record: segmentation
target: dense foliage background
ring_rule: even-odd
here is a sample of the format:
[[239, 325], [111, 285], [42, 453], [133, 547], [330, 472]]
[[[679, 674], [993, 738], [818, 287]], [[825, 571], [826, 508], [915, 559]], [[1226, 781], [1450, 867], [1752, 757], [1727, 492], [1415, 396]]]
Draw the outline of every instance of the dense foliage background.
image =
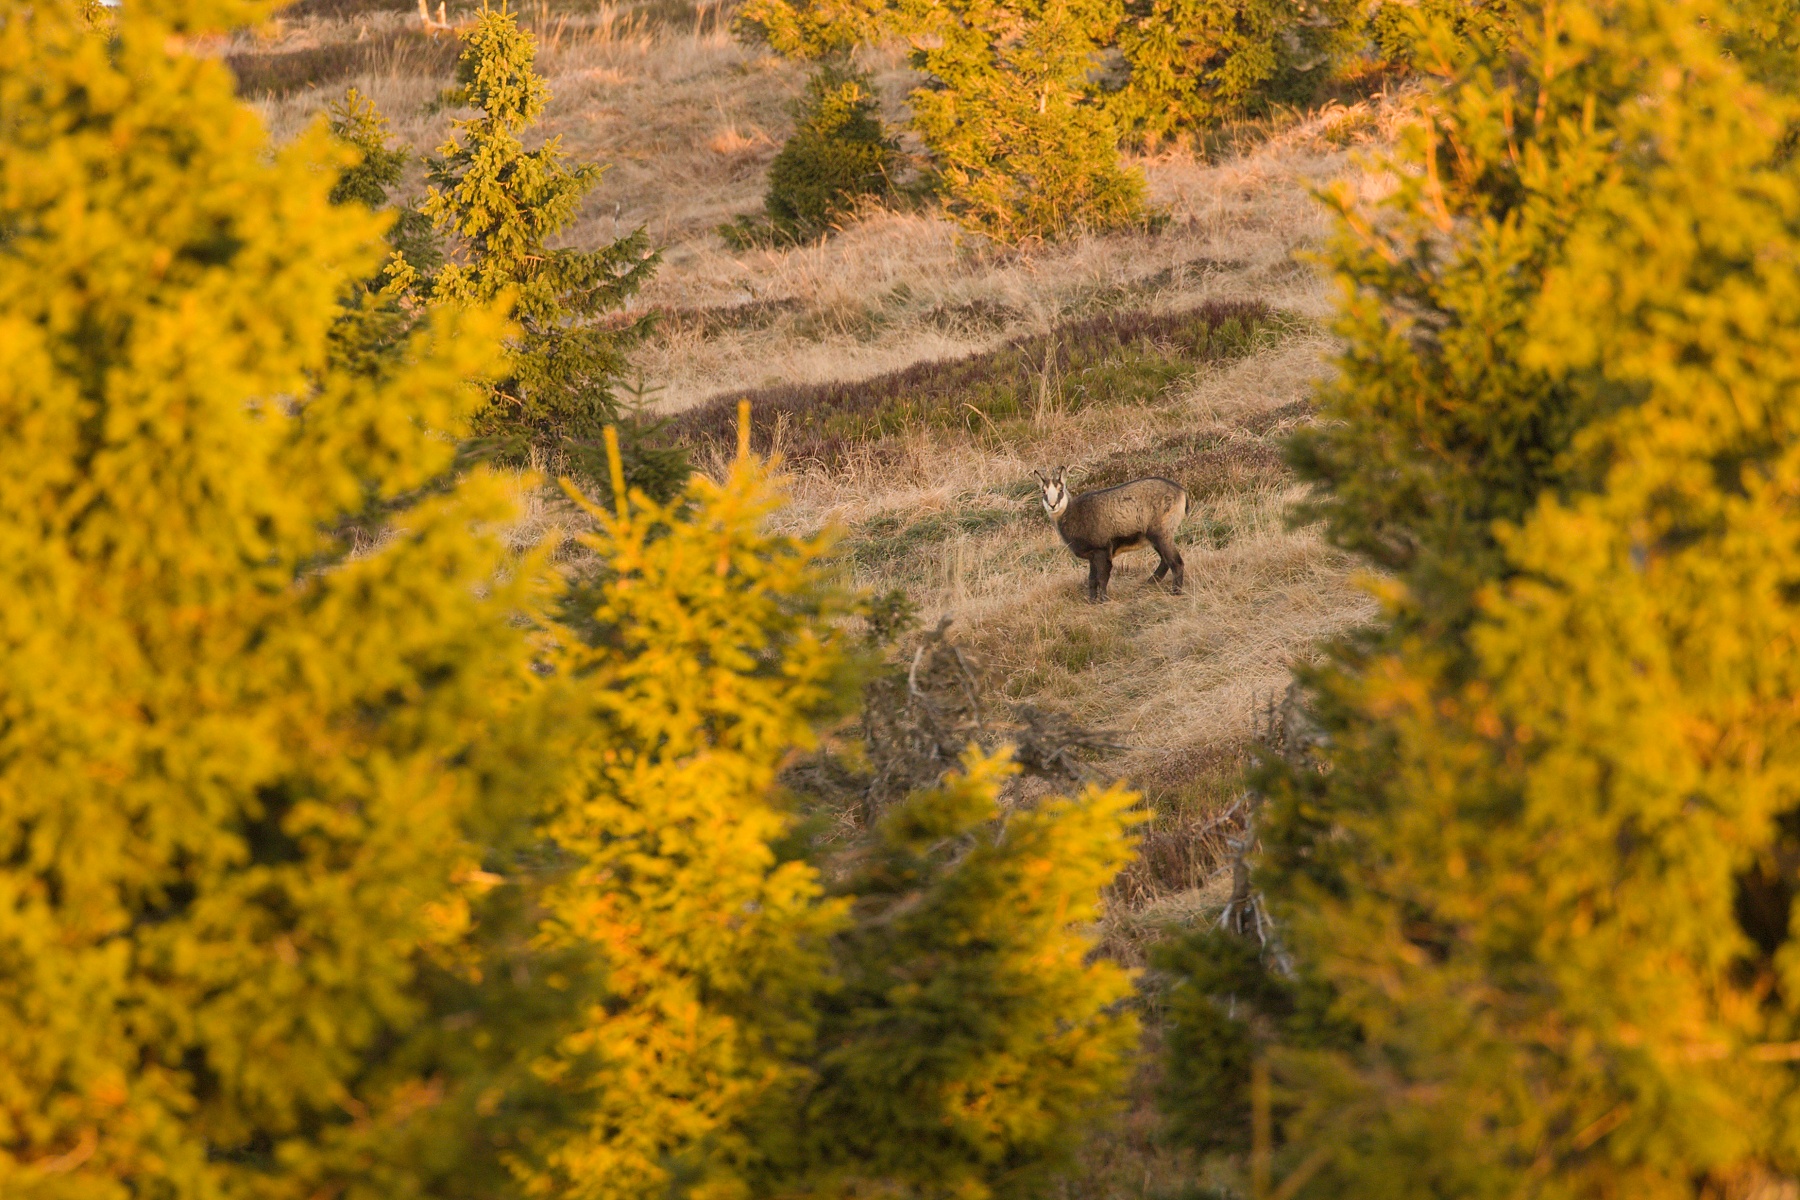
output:
[[[1800, 1003], [1792, 909], [1800, 868], [1800, 106], [1793, 12], [1772, 0], [1546, 0], [1377, 6], [749, 0], [739, 28], [785, 54], [825, 60], [772, 175], [764, 234], [811, 239], [894, 189], [902, 150], [846, 53], [894, 37], [915, 49], [911, 124], [948, 213], [1003, 243], [1146, 221], [1144, 185], [1118, 151], [1310, 97], [1368, 70], [1410, 72], [1409, 115], [1379, 188], [1334, 190], [1337, 364], [1288, 453], [1315, 490], [1298, 514], [1368, 566], [1381, 611], [1304, 672], [1250, 781], [1234, 894], [1222, 920], [1164, 945], [1148, 987], [1095, 949], [1094, 928], [1144, 817], [1128, 790], [1065, 786], [1103, 737], [1042, 711], [995, 705], [940, 626], [895, 663], [907, 605], [846, 592], [828, 557], [833, 539], [778, 533], [783, 479], [706, 409], [707, 476], [616, 394], [640, 321], [620, 311], [658, 264], [641, 230], [587, 251], [558, 244], [600, 173], [531, 132], [548, 99], [533, 40], [507, 9], [485, 8], [460, 30], [455, 135], [429, 163], [423, 204], [391, 205], [405, 162], [362, 95], [280, 150], [195, 39], [268, 17], [258, 0], [46, 0], [0, 14], [0, 1191], [29, 1198], [1034, 1197], [1058, 1187], [1084, 1128], [1108, 1119], [1139, 1059], [1141, 1012], [1158, 1017], [1169, 1127], [1213, 1185], [1255, 1197], [1773, 1197], [1800, 1179]], [[934, 379], [933, 412], [968, 409], [955, 380], [996, 377], [994, 414], [1039, 423], [1056, 364], [1155, 390], [1186, 360], [1225, 361], [1277, 319], [1261, 305], [1217, 306], [1157, 323], [1098, 320], [1080, 345], [1020, 344]], [[544, 480], [529, 465], [556, 469], [586, 533], [519, 547], [502, 538]], [[789, 411], [883, 420], [824, 394]], [[861, 709], [862, 743], [821, 738]]]
[[[1100, 892], [1129, 857], [1130, 794], [1101, 788], [1003, 817], [994, 800], [1007, 760], [972, 756], [961, 773], [888, 809], [852, 893], [830, 894], [821, 866], [784, 850], [794, 821], [774, 774], [854, 692], [858, 665], [841, 624], [857, 605], [832, 586], [814, 542], [764, 532], [779, 485], [744, 451], [720, 481], [687, 477], [666, 504], [629, 484], [610, 428], [610, 509], [588, 503], [594, 573], [577, 580], [499, 539], [530, 477], [497, 475], [460, 452], [506, 398], [545, 401], [567, 356], [596, 352], [570, 293], [603, 294], [619, 252], [537, 254], [585, 178], [511, 138], [542, 96], [511, 15], [489, 11], [466, 34], [465, 79], [480, 112], [436, 171], [444, 188], [425, 209], [464, 239], [425, 296], [404, 254], [384, 271], [380, 121], [353, 101], [337, 122], [363, 143], [363, 162], [320, 127], [274, 154], [221, 65], [186, 54], [179, 36], [262, 15], [261, 8], [143, 1], [110, 16], [52, 2], [0, 15], [0, 388], [6, 556], [0, 690], [0, 1186], [10, 1197], [647, 1196], [883, 1187], [1015, 1195], [1069, 1153], [1068, 1128], [1114, 1094], [1135, 1035], [1124, 972], [1086, 954]], [[906, 1120], [877, 1119], [904, 1096]]]

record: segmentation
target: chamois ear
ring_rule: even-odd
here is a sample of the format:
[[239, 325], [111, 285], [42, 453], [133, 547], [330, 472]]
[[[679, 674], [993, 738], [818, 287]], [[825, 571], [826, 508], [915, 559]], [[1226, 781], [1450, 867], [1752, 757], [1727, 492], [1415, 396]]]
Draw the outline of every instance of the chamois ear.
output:
[[1065, 473], [1068, 468], [1060, 465], [1055, 468], [1053, 477], [1055, 482], [1060, 483], [1064, 480]]
[[1049, 479], [1039, 470], [1033, 469], [1031, 473], [1038, 479], [1041, 485], [1048, 485]]

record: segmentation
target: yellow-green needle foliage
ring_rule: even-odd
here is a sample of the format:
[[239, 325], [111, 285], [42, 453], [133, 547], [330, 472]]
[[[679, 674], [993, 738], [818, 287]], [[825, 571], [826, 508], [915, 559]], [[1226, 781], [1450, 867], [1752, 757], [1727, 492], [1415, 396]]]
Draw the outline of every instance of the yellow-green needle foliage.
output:
[[1507, 36], [1518, 17], [1513, 0], [1382, 0], [1369, 11], [1365, 29], [1369, 53], [1390, 64], [1405, 65], [1429, 74], [1444, 68], [1442, 53], [1446, 47], [1472, 38], [1491, 39]]
[[793, 750], [813, 745], [813, 723], [854, 691], [836, 623], [844, 601], [827, 586], [822, 543], [761, 533], [776, 500], [763, 468], [743, 456], [723, 484], [693, 481], [681, 507], [663, 507], [636, 493], [617, 517], [591, 507], [600, 531], [588, 540], [609, 566], [592, 597], [595, 637], [567, 643], [560, 683], [604, 733], [586, 747], [548, 830], [569, 868], [545, 894], [544, 952], [589, 956], [600, 981], [592, 1001], [534, 1068], [548, 1089], [583, 1114], [573, 1126], [520, 1134], [517, 1172], [533, 1194], [647, 1200], [678, 1188], [694, 1196], [823, 1195], [900, 1188], [931, 1194], [1016, 1195], [1066, 1158], [1079, 1130], [1107, 1112], [1137, 1041], [1126, 972], [1090, 958], [1100, 895], [1131, 854], [1132, 794], [1101, 790], [1002, 817], [995, 799], [1009, 762], [971, 757], [966, 774], [894, 808], [838, 898], [828, 897], [816, 867], [774, 853], [792, 823], [773, 781]]
[[[820, 1159], [790, 1153], [809, 1096], [832, 1097], [833, 1112], [877, 1111], [888, 1093], [832, 1083], [821, 1062], [855, 1061], [850, 1083], [901, 1081], [953, 1121], [892, 1123], [868, 1160], [906, 1179], [996, 1181], [1068, 1141], [1071, 1124], [1117, 1080], [1128, 1028], [1102, 1010], [1122, 989], [1117, 971], [1084, 965], [1080, 926], [1124, 853], [1122, 798], [1110, 793], [993, 823], [992, 795], [962, 807], [971, 850], [930, 887], [933, 928], [862, 929], [811, 866], [776, 853], [790, 827], [772, 781], [817, 718], [852, 694], [820, 546], [764, 532], [775, 498], [761, 469], [744, 460], [723, 485], [694, 481], [678, 507], [637, 498], [615, 518], [595, 509], [598, 577], [563, 602], [582, 622], [550, 623], [542, 560], [500, 542], [514, 509], [496, 478], [451, 469], [510, 331], [477, 294], [414, 318], [366, 289], [382, 261], [384, 221], [359, 203], [330, 203], [351, 157], [319, 126], [276, 153], [219, 63], [184, 55], [171, 31], [203, 32], [255, 11], [135, 0], [98, 31], [76, 0], [47, 0], [0, 16], [0, 1195], [63, 1200], [211, 1200], [727, 1196], [811, 1187]], [[881, 972], [958, 981], [961, 1056], [909, 1075], [881, 1021], [834, 1023], [823, 1012], [839, 996], [879, 1011]]]
[[[331, 134], [359, 153], [359, 160], [343, 171], [329, 196], [333, 203], [357, 202], [375, 211], [387, 207], [389, 189], [399, 184], [408, 155], [389, 144], [388, 122], [369, 99], [353, 88], [329, 108]], [[399, 207], [387, 239], [405, 265], [395, 271], [404, 281], [432, 275], [441, 267], [442, 256], [436, 245], [429, 218], [412, 206]]]
[[738, 1125], [792, 1075], [789, 1061], [812, 1037], [814, 995], [827, 984], [826, 935], [843, 923], [843, 905], [823, 900], [818, 873], [803, 861], [778, 862], [771, 848], [790, 824], [773, 791], [774, 775], [792, 749], [813, 745], [812, 720], [847, 695], [845, 661], [831, 617], [843, 603], [824, 583], [821, 545], [758, 532], [777, 501], [761, 468], [744, 456], [722, 486], [696, 477], [685, 496], [686, 510], [658, 505], [639, 492], [613, 516], [590, 505], [600, 531], [585, 540], [608, 564], [592, 610], [601, 634], [592, 646], [573, 641], [560, 663], [599, 735], [582, 752], [549, 833], [574, 866], [547, 897], [546, 945], [582, 947], [604, 970], [603, 993], [538, 1068], [557, 1087], [579, 1097], [588, 1117], [571, 1135], [534, 1142], [525, 1174], [544, 1194], [604, 1198], [661, 1197], [678, 1183], [700, 1195], [731, 1195], [750, 1157]]
[[794, 112], [796, 128], [770, 165], [768, 190], [764, 201], [772, 236], [778, 240], [795, 241], [822, 236], [866, 199], [884, 196], [892, 190], [898, 147], [897, 140], [888, 135], [880, 120], [878, 103], [868, 75], [828, 62], [815, 73]]
[[817, 5], [795, 0], [751, 0], [739, 11], [740, 28], [786, 55], [812, 58], [869, 40], [900, 36], [914, 47], [912, 62], [926, 82], [911, 94], [912, 122], [930, 153], [935, 176], [954, 217], [1001, 241], [1015, 242], [1129, 225], [1144, 216], [1144, 183], [1141, 175], [1120, 165], [1113, 117], [1095, 94], [1090, 82], [1121, 14], [1116, 0], [960, 0], [948, 5], [916, 0], [865, 0]]
[[921, 0], [904, 0], [898, 7], [901, 24], [916, 47], [912, 62], [929, 82], [911, 95], [914, 126], [928, 147], [952, 212], [968, 224], [1006, 242], [1122, 227], [1142, 218], [1146, 186], [1140, 173], [1122, 166], [1117, 153], [1118, 133], [1111, 115], [1088, 88], [1115, 14], [1113, 0], [1024, 0], [1008, 4], [984, 0], [947, 5]]
[[1130, 69], [1124, 86], [1106, 99], [1122, 130], [1148, 142], [1187, 133], [1282, 102], [1303, 102], [1315, 94], [1357, 45], [1359, 5], [1341, 0], [1128, 0], [1117, 36], [1118, 49]]
[[369, 99], [353, 88], [329, 108], [329, 127], [333, 136], [353, 148], [360, 159], [341, 173], [329, 196], [331, 203], [357, 202], [374, 211], [387, 205], [388, 189], [400, 182], [407, 155], [389, 146], [387, 121]]
[[844, 888], [856, 897], [856, 923], [837, 938], [838, 986], [823, 1000], [819, 1034], [786, 1126], [768, 1131], [775, 1193], [1028, 1197], [1042, 1195], [1052, 1171], [1067, 1164], [1082, 1134], [1110, 1117], [1138, 1039], [1137, 1019], [1123, 1004], [1132, 993], [1128, 972], [1095, 956], [1085, 928], [1099, 917], [1099, 897], [1132, 855], [1135, 793], [1091, 787], [1077, 799], [1054, 799], [1003, 816], [997, 802], [999, 787], [1017, 768], [1006, 754], [986, 758], [971, 748], [959, 773], [895, 806], [879, 821], [875, 841]]
[[524, 638], [506, 618], [531, 602], [532, 564], [504, 564], [500, 541], [472, 531], [512, 511], [492, 480], [476, 477], [399, 516], [380, 543], [352, 558], [330, 531], [342, 516], [429, 483], [444, 470], [476, 396], [466, 383], [498, 368], [500, 322], [478, 307], [433, 323], [379, 371], [339, 372], [327, 354], [340, 296], [381, 263], [383, 221], [326, 199], [344, 157], [318, 129], [275, 153], [221, 64], [173, 52], [172, 28], [202, 31], [251, 7], [134, 1], [91, 34], [76, 3], [41, 0], [0, 15], [0, 1194], [17, 1197], [408, 1195], [395, 1132], [450, 1082], [408, 1068], [405, 1056], [427, 1010], [419, 975], [463, 940], [481, 852], [470, 831], [530, 792], [498, 787], [507, 772], [484, 756], [530, 679]]
[[1129, 225], [1144, 217], [1144, 180], [1118, 160], [1119, 140], [1150, 141], [1185, 134], [1279, 102], [1301, 102], [1318, 93], [1364, 37], [1357, 5], [1347, 0], [960, 0], [747, 0], [738, 12], [739, 31], [790, 57], [815, 58], [898, 37], [913, 47], [912, 64], [926, 82], [910, 96], [913, 126], [929, 152], [932, 168], [952, 216], [998, 239], [1012, 242]]
[[1722, 42], [1746, 35], [1741, 11], [1706, 1], [1551, 0], [1521, 7], [1517, 40], [1427, 47], [1446, 74], [1403, 155], [1399, 193], [1373, 213], [1340, 196], [1345, 232], [1333, 257], [1347, 279], [1342, 373], [1322, 397], [1333, 422], [1307, 440], [1302, 464], [1330, 486], [1318, 505], [1335, 537], [1389, 567], [1387, 619], [1314, 678], [1327, 741], [1315, 770], [1274, 771], [1259, 879], [1278, 918], [1280, 948], [1263, 959], [1213, 940], [1188, 951], [1173, 1089], [1196, 1142], [1246, 1146], [1248, 1059], [1265, 1055], [1274, 1073], [1275, 1177], [1300, 1172], [1299, 1196], [1687, 1197], [1753, 1195], [1800, 1169], [1800, 957], [1792, 930], [1800, 834], [1800, 186], [1784, 136], [1796, 117], [1795, 98], [1757, 85]]

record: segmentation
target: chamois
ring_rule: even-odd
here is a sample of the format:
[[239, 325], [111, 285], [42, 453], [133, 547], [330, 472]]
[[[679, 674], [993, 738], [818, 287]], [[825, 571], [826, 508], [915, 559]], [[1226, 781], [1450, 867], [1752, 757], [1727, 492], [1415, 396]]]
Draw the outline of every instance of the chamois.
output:
[[1058, 466], [1050, 476], [1033, 470], [1041, 485], [1043, 506], [1063, 540], [1076, 557], [1089, 562], [1088, 594], [1090, 602], [1105, 601], [1114, 558], [1149, 544], [1161, 559], [1151, 580], [1159, 581], [1173, 569], [1173, 594], [1181, 594], [1185, 583], [1184, 563], [1173, 539], [1186, 513], [1187, 495], [1177, 483], [1160, 477], [1148, 477], [1072, 497], [1064, 481], [1066, 467]]

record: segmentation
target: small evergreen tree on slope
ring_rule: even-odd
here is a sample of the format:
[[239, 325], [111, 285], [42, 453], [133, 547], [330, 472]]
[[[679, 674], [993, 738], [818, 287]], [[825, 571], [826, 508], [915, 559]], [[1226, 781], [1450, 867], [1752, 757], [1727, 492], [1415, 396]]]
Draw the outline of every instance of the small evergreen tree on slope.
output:
[[[422, 209], [453, 242], [452, 258], [429, 282], [434, 302], [487, 303], [504, 294], [513, 297], [513, 316], [521, 330], [510, 376], [494, 389], [491, 402], [475, 419], [473, 432], [506, 458], [520, 462], [529, 446], [593, 479], [605, 476], [600, 431], [625, 417], [612, 388], [625, 367], [624, 351], [645, 332], [646, 324], [605, 319], [646, 283], [658, 261], [641, 229], [596, 250], [552, 249], [547, 243], [572, 222], [583, 197], [598, 183], [603, 169], [592, 164], [567, 165], [557, 137], [528, 152], [520, 136], [540, 118], [549, 99], [545, 80], [534, 70], [535, 41], [506, 7], [484, 9], [464, 33], [455, 100], [478, 110], [479, 116], [453, 121], [455, 133], [430, 166], [431, 187]], [[680, 452], [652, 446], [648, 431], [626, 423], [628, 478], [662, 499], [678, 491], [688, 469]]]
[[928, 82], [911, 96], [914, 125], [929, 149], [952, 213], [970, 225], [1006, 242], [1127, 226], [1143, 218], [1146, 186], [1140, 172], [1124, 167], [1117, 154], [1118, 131], [1108, 110], [1091, 93], [1089, 83], [1113, 19], [1111, 0], [1025, 0], [1011, 7], [986, 1], [953, 6], [910, 0], [898, 6], [902, 26], [915, 47], [913, 62]]
[[1746, 1197], [1800, 1168], [1800, 1008], [1791, 912], [1800, 852], [1800, 376], [1800, 183], [1779, 141], [1795, 115], [1792, 94], [1754, 85], [1719, 40], [1744, 34], [1745, 12], [1707, 1], [1545, 0], [1523, 6], [1516, 40], [1456, 42], [1441, 29], [1419, 59], [1446, 70], [1399, 158], [1398, 193], [1372, 211], [1339, 193], [1342, 233], [1331, 258], [1346, 282], [1339, 377], [1320, 396], [1328, 422], [1299, 442], [1298, 464], [1325, 488], [1316, 508], [1333, 539], [1387, 568], [1382, 625], [1337, 646], [1334, 665], [1310, 677], [1326, 739], [1313, 769], [1270, 769], [1258, 879], [1278, 920], [1281, 954], [1263, 958], [1222, 934], [1197, 938], [1178, 954], [1171, 1101], [1197, 1144], [1243, 1148], [1250, 1140], [1249, 1064], [1259, 1056], [1272, 1068], [1276, 1179], [1297, 1171], [1289, 1195]]
[[815, 237], [829, 229], [835, 221], [850, 213], [859, 201], [891, 192], [898, 148], [881, 123], [878, 106], [868, 75], [826, 62], [809, 81], [805, 98], [796, 108], [796, 129], [771, 164], [765, 209], [776, 232], [788, 240]]
[[[334, 205], [354, 204], [392, 217], [386, 236], [390, 257], [376, 274], [349, 284], [340, 298], [341, 310], [330, 335], [329, 366], [379, 379], [394, 368], [394, 358], [407, 353], [407, 339], [426, 317], [426, 306], [416, 293], [419, 279], [436, 271], [443, 261], [429, 219], [410, 206], [390, 208], [388, 190], [400, 182], [407, 155], [389, 144], [386, 120], [368, 99], [352, 88], [328, 110], [328, 132], [355, 157], [343, 169], [326, 197]], [[410, 503], [416, 496], [402, 494], [369, 498], [371, 503], [358, 519], [379, 522], [384, 511]], [[347, 518], [343, 529], [348, 533], [359, 521]]]
[[1019, 768], [1005, 752], [989, 757], [970, 746], [962, 771], [884, 812], [866, 855], [842, 889], [855, 898], [854, 921], [834, 942], [840, 985], [822, 999], [818, 1036], [782, 1124], [763, 1127], [769, 1158], [762, 1189], [777, 1195], [801, 1180], [811, 1194], [857, 1195], [882, 1186], [921, 1195], [1038, 1197], [1071, 1162], [1080, 1134], [1111, 1117], [1138, 1041], [1138, 1021], [1123, 1005], [1133, 993], [1128, 974], [1112, 963], [1092, 961], [1093, 942], [1077, 929], [1100, 917], [1099, 896], [1130, 858], [1134, 795], [1116, 788], [1048, 802], [1001, 819], [998, 790]]
[[[331, 135], [355, 149], [361, 158], [343, 171], [328, 197], [333, 204], [357, 202], [374, 211], [389, 206], [389, 191], [400, 183], [408, 155], [390, 144], [387, 121], [368, 98], [353, 87], [328, 109]], [[442, 255], [436, 243], [430, 219], [409, 204], [395, 210], [394, 222], [386, 238], [413, 276], [432, 277], [442, 265]]]
[[927, 146], [940, 189], [956, 219], [1000, 240], [1011, 242], [1130, 225], [1144, 216], [1144, 185], [1141, 174], [1119, 163], [1114, 118], [1089, 85], [1118, 16], [1114, 0], [1026, 0], [1005, 4], [976, 0], [947, 5], [911, 0], [816, 5], [785, 0], [752, 0], [739, 13], [739, 30], [785, 55], [812, 59], [869, 41], [900, 35], [913, 46], [912, 64], [926, 82], [911, 94], [912, 125]]
[[[695, 1194], [944, 1186], [981, 1196], [1067, 1145], [1074, 1115], [1059, 1097], [1102, 1094], [1120, 1072], [1129, 1019], [1105, 1010], [1119, 973], [1086, 958], [1079, 928], [1126, 849], [1124, 795], [1102, 792], [993, 825], [989, 768], [975, 767], [916, 880], [941, 921], [900, 938], [863, 926], [823, 892], [814, 869], [773, 852], [788, 821], [768, 781], [841, 686], [844, 662], [820, 546], [768, 535], [769, 483], [752, 463], [664, 508], [640, 494], [618, 519], [596, 513], [603, 570], [584, 637], [548, 617], [561, 587], [490, 534], [515, 515], [505, 487], [482, 470], [456, 475], [453, 448], [484, 399], [468, 382], [504, 373], [505, 324], [483, 304], [437, 307], [391, 351], [342, 354], [343, 298], [370, 280], [384, 253], [381, 218], [326, 198], [348, 158], [317, 129], [275, 155], [220, 64], [183, 55], [172, 33], [206, 33], [264, 10], [202, 0], [140, 0], [95, 37], [79, 4], [47, 0], [0, 24], [0, 811], [0, 1192], [36, 1198], [663, 1196], [690, 1183]], [[894, 1125], [862, 1167], [815, 1154], [802, 1102], [818, 1094], [852, 1116], [882, 1102], [860, 1082], [905, 1080], [952, 1125]], [[922, 985], [955, 1048], [921, 1067], [892, 1029]], [[377, 500], [390, 505], [383, 535], [356, 554], [332, 531]], [[1007, 980], [1011, 1024], [985, 1023], [992, 976]], [[832, 1054], [856, 1062], [850, 1085], [831, 1083]]]
[[1284, 0], [1133, 0], [1125, 4], [1115, 41], [1128, 70], [1124, 84], [1105, 99], [1122, 132], [1149, 142], [1206, 128], [1228, 118], [1266, 110], [1272, 103], [1301, 103], [1313, 97], [1358, 45], [1360, 5], [1341, 0], [1297, 4]]
[[[738, 32], [792, 58], [816, 59], [898, 37], [907, 40], [926, 84], [911, 95], [913, 126], [923, 140], [952, 216], [996, 238], [1015, 241], [1130, 225], [1144, 218], [1143, 179], [1117, 157], [1120, 139], [1149, 143], [1315, 96], [1366, 42], [1371, 28], [1393, 42], [1412, 5], [1381, 4], [1371, 24], [1349, 0], [1290, 3], [1273, 0], [990, 0], [944, 5], [911, 0], [746, 0], [737, 17]], [[1432, 7], [1481, 10], [1486, 4], [1448, 0]]]

